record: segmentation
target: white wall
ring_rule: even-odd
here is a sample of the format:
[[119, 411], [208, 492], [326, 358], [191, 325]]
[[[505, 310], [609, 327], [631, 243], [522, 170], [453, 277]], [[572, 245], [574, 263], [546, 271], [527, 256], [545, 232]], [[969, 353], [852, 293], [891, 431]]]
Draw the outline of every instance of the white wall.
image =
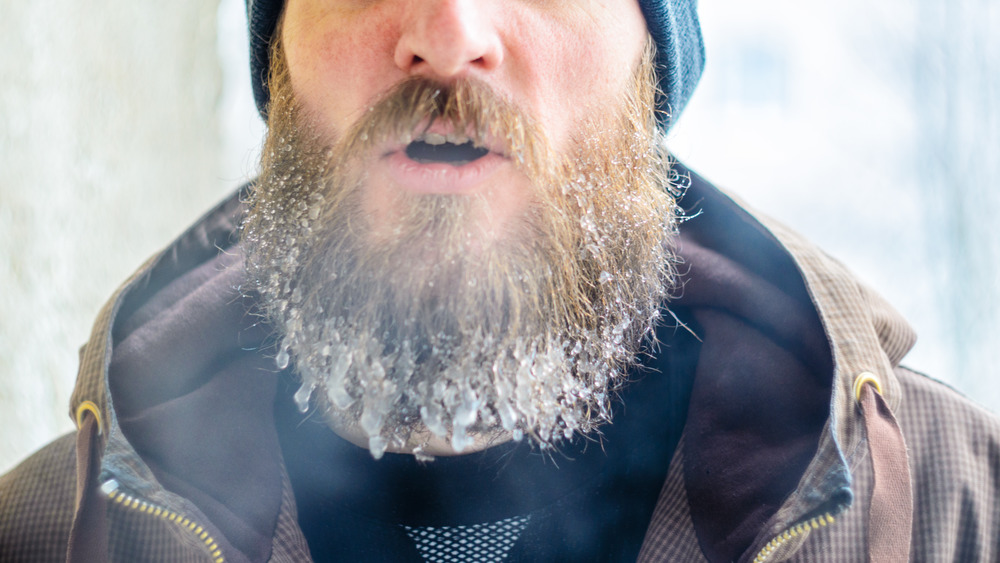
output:
[[204, 0], [177, 0], [170, 2], [39, 0], [0, 0], [0, 163], [0, 407], [0, 471], [71, 426], [67, 405], [77, 366], [77, 350], [88, 337], [93, 317], [118, 283], [226, 191], [236, 177], [220, 165], [219, 105], [223, 79], [216, 51], [216, 2]]
[[714, 182], [736, 192], [753, 205], [811, 237], [889, 299], [919, 331], [918, 343], [904, 364], [947, 381], [992, 410], [1000, 413], [1000, 235], [995, 227], [1000, 211], [1000, 37], [1000, 4], [986, 0], [829, 0], [806, 2], [791, 0], [710, 0], [699, 3], [709, 60], [703, 81], [669, 143], [677, 156]]

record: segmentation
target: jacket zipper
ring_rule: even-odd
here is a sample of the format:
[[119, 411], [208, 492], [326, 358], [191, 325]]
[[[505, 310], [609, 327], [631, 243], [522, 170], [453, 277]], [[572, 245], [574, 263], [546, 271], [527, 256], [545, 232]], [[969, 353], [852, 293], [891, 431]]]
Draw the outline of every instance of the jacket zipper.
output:
[[112, 479], [104, 483], [101, 487], [101, 491], [111, 500], [123, 507], [161, 518], [176, 525], [192, 534], [206, 546], [212, 559], [213, 563], [225, 563], [224, 558], [218, 544], [205, 528], [183, 515], [160, 506], [143, 500], [119, 490], [120, 486], [116, 480]]
[[801, 535], [834, 523], [835, 520], [832, 514], [828, 512], [790, 527], [776, 536], [769, 542], [765, 545], [753, 560], [753, 563], [764, 563], [769, 560], [772, 555], [788, 541]]

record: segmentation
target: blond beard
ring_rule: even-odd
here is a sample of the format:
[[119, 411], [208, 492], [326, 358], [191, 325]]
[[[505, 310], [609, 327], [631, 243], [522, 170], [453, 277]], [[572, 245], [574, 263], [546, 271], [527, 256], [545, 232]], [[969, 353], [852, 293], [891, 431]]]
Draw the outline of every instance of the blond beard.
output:
[[[479, 83], [463, 80], [446, 88], [420, 79], [404, 82], [376, 103], [360, 122], [332, 144], [321, 141], [294, 97], [280, 45], [273, 56], [270, 84], [272, 101], [261, 175], [249, 200], [242, 236], [248, 270], [267, 317], [281, 337], [276, 362], [282, 370], [293, 360], [302, 384], [295, 398], [303, 412], [315, 404], [337, 426], [350, 425], [362, 432], [375, 459], [387, 450], [409, 451], [426, 460], [429, 439], [446, 439], [456, 453], [471, 447], [474, 436], [507, 435], [547, 448], [578, 433], [588, 434], [610, 419], [609, 403], [652, 328], [671, 285], [673, 260], [670, 245], [675, 229], [675, 207], [655, 126], [653, 54], [649, 47], [615, 113], [580, 127], [572, 154], [556, 155], [532, 119]], [[457, 131], [507, 140], [506, 154], [530, 180], [534, 190], [526, 210], [499, 227], [484, 225], [491, 212], [490, 190], [477, 196], [400, 194], [393, 202], [392, 225], [380, 224], [362, 203], [368, 157], [382, 139], [412, 138], [435, 120], [445, 120]]]

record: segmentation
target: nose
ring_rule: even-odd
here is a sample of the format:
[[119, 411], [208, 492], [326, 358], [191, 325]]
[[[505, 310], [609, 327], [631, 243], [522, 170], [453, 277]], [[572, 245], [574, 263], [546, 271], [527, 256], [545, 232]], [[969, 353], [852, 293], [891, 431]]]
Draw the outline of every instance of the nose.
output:
[[456, 78], [466, 74], [493, 70], [499, 66], [503, 57], [502, 45], [497, 31], [490, 19], [487, 6], [491, 3], [480, 0], [410, 0], [401, 25], [401, 33], [394, 55], [395, 64], [407, 74], [425, 74], [442, 79]]

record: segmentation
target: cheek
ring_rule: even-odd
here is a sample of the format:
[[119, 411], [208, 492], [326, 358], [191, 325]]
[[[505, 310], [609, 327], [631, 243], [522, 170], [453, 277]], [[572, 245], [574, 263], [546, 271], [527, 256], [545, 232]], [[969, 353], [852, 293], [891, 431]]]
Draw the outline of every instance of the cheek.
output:
[[642, 45], [625, 45], [620, 36], [612, 33], [600, 36], [591, 30], [582, 31], [575, 28], [545, 26], [543, 22], [536, 22], [542, 25], [542, 31], [534, 33], [532, 39], [519, 44], [519, 60], [524, 61], [518, 80], [530, 94], [534, 112], [557, 149], [564, 150], [574, 141], [573, 136], [584, 122], [609, 112], [618, 102], [621, 95], [631, 82], [634, 68], [641, 53]]
[[[392, 46], [386, 41], [378, 40], [386, 35], [378, 25], [362, 26], [363, 22], [352, 23], [325, 24], [320, 21], [306, 29], [296, 28], [297, 34], [285, 46], [292, 86], [298, 100], [320, 129], [332, 139], [342, 133], [360, 117], [380, 92], [384, 91], [393, 80], [398, 80], [392, 60]], [[343, 29], [353, 29], [353, 33], [342, 33]], [[367, 33], [359, 33], [358, 29], [368, 29]]]

